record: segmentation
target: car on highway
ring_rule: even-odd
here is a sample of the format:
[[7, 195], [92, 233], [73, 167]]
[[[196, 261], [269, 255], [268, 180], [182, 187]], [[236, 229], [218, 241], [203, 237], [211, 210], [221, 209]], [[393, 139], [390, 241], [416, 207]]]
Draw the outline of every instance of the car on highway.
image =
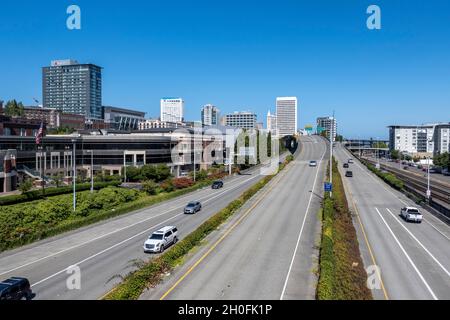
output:
[[446, 176], [450, 176], [450, 170], [446, 168], [443, 168], [441, 174], [442, 172], [442, 175]]
[[33, 296], [29, 280], [25, 278], [19, 277], [13, 277], [1, 282], [0, 283], [0, 300], [31, 300]]
[[223, 181], [217, 180], [218, 181], [214, 181], [212, 185], [212, 189], [219, 189], [223, 187], [224, 185]]
[[349, 164], [348, 163], [344, 163], [343, 166], [343, 168], [349, 168]]
[[345, 176], [348, 177], [353, 177], [353, 172], [351, 171], [346, 171]]
[[413, 207], [403, 207], [400, 212], [400, 216], [409, 222], [414, 222], [421, 223], [423, 219], [423, 216], [417, 208]]
[[193, 202], [189, 202], [184, 209], [184, 213], [187, 214], [194, 214], [202, 209], [202, 206], [200, 202], [198, 201], [191, 201]]
[[313, 160], [312, 159], [309, 163], [309, 167], [317, 167], [317, 161]]
[[348, 163], [351, 164], [353, 164], [353, 159], [348, 159]]
[[168, 247], [172, 244], [177, 243], [178, 239], [178, 229], [174, 226], [166, 226], [154, 232], [145, 242], [143, 247], [145, 253], [162, 253]]

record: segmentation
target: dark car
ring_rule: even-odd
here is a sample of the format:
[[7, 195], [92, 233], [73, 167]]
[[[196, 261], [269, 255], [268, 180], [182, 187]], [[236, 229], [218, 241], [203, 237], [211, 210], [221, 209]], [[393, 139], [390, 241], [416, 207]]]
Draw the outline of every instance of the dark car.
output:
[[12, 277], [0, 283], [0, 300], [21, 300], [25, 299], [28, 300], [32, 299], [32, 292], [30, 284], [28, 279], [19, 277]]
[[212, 185], [212, 189], [219, 189], [223, 187], [224, 185], [223, 181], [217, 180], [219, 181], [214, 181]]
[[351, 171], [346, 171], [345, 176], [348, 177], [353, 177], [353, 172]]
[[192, 201], [191, 203], [190, 201], [184, 209], [184, 213], [187, 214], [194, 214], [199, 211], [200, 211], [202, 207], [200, 202], [196, 201]]
[[348, 163], [344, 163], [343, 166], [343, 168], [349, 168], [349, 164]]

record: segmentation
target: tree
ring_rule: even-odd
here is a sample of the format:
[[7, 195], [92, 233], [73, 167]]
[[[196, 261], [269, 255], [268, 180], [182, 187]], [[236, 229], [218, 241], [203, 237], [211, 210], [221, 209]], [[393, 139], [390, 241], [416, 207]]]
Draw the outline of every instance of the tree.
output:
[[344, 141], [344, 137], [341, 135], [336, 135], [336, 141], [339, 142], [343, 142]]
[[6, 103], [4, 110], [5, 115], [12, 117], [19, 117], [24, 116], [25, 112], [24, 111], [24, 107], [22, 103], [23, 102], [18, 102], [15, 100], [11, 100]]
[[391, 154], [391, 158], [394, 160], [396, 160], [400, 159], [400, 154], [399, 150], [393, 150], [389, 153]]
[[62, 185], [63, 181], [63, 176], [62, 174], [58, 174], [54, 176], [53, 179], [55, 183], [56, 187], [60, 187]]
[[436, 155], [433, 159], [434, 166], [435, 165], [444, 168], [450, 169], [450, 154], [447, 152], [444, 153], [439, 155]]
[[20, 193], [24, 194], [28, 192], [32, 189], [33, 185], [32, 181], [29, 179], [25, 179], [19, 186], [18, 189], [22, 192]]
[[373, 148], [387, 148], [387, 144], [384, 142], [377, 142], [373, 143]]

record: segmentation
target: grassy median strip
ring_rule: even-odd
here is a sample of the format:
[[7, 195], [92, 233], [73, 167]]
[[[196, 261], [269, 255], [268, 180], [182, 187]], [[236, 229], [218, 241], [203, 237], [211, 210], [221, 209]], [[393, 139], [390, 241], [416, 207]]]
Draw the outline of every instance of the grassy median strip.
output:
[[347, 201], [341, 177], [339, 173], [336, 161], [333, 161], [333, 196], [331, 199], [328, 191], [325, 195], [322, 208], [323, 212], [322, 217], [322, 238], [320, 254], [320, 272], [319, 281], [317, 289], [317, 298], [320, 300], [369, 300], [373, 299], [371, 292], [366, 286], [367, 275], [363, 265], [360, 252], [356, 233]]
[[[233, 201], [226, 207], [210, 218], [182, 240], [161, 255], [145, 264], [143, 267], [131, 273], [125, 277], [123, 281], [104, 297], [105, 300], [137, 300], [145, 289], [156, 285], [160, 282], [164, 275], [175, 267], [180, 259], [200, 244], [203, 239], [209, 234], [216, 229], [243, 206], [246, 201], [247, 201], [266, 185], [275, 175], [271, 175], [264, 178], [244, 192], [239, 198]], [[282, 170], [294, 157], [288, 156], [285, 162], [281, 164], [278, 172]]]

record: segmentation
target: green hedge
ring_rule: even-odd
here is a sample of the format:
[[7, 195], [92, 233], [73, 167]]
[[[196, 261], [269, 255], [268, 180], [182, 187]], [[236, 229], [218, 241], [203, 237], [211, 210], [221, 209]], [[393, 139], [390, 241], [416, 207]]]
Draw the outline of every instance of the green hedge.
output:
[[404, 191], [404, 183], [393, 174], [391, 173], [384, 172], [376, 168], [376, 167], [364, 160], [362, 160], [362, 163], [366, 165], [368, 169], [374, 173], [384, 181], [391, 186], [396, 189], [400, 191]]
[[[209, 185], [212, 181], [204, 181], [186, 189], [182, 189], [167, 193], [162, 193], [152, 196], [144, 196], [133, 190], [117, 188], [122, 193], [128, 197], [122, 198], [126, 202], [118, 201], [120, 197], [116, 194], [110, 194], [110, 197], [100, 197], [102, 192], [107, 193], [106, 187], [92, 196], [89, 191], [77, 193], [77, 211], [73, 212], [71, 208], [72, 202], [72, 195], [62, 195], [50, 199], [9, 206], [0, 208], [0, 252], [47, 238], [71, 230], [140, 209], [177, 197]], [[98, 207], [103, 203], [107, 205], [104, 207]], [[95, 200], [94, 204], [83, 199], [91, 201]], [[129, 197], [134, 193], [134, 198]]]
[[[210, 218], [182, 240], [158, 257], [145, 264], [143, 267], [131, 273], [117, 286], [103, 298], [106, 300], [134, 300], [138, 299], [146, 287], [156, 285], [161, 281], [163, 274], [175, 267], [179, 260], [195, 247], [210, 233], [215, 230], [241, 207], [248, 200], [266, 185], [274, 176], [267, 176], [244, 192], [238, 199], [233, 201], [226, 207]], [[289, 161], [288, 159], [280, 168], [281, 171]]]
[[[43, 194], [41, 189], [30, 191], [24, 194], [16, 195], [12, 195], [0, 197], [0, 206], [10, 205], [32, 201], [42, 199], [47, 197], [65, 194], [73, 192], [73, 186], [65, 186], [63, 187], [45, 188], [45, 194]], [[121, 181], [112, 181], [108, 182], [94, 182], [94, 189], [97, 190], [110, 186], [117, 186], [121, 184]], [[88, 183], [81, 184], [77, 184], [76, 189], [77, 191], [81, 191], [90, 190], [92, 184]]]
[[333, 160], [333, 198], [326, 192], [322, 207], [322, 237], [320, 253], [320, 274], [317, 289], [317, 298], [320, 300], [362, 300], [373, 299], [371, 292], [366, 286], [367, 275], [364, 268], [359, 248], [358, 240], [349, 209], [342, 180], [338, 170], [337, 163]]

